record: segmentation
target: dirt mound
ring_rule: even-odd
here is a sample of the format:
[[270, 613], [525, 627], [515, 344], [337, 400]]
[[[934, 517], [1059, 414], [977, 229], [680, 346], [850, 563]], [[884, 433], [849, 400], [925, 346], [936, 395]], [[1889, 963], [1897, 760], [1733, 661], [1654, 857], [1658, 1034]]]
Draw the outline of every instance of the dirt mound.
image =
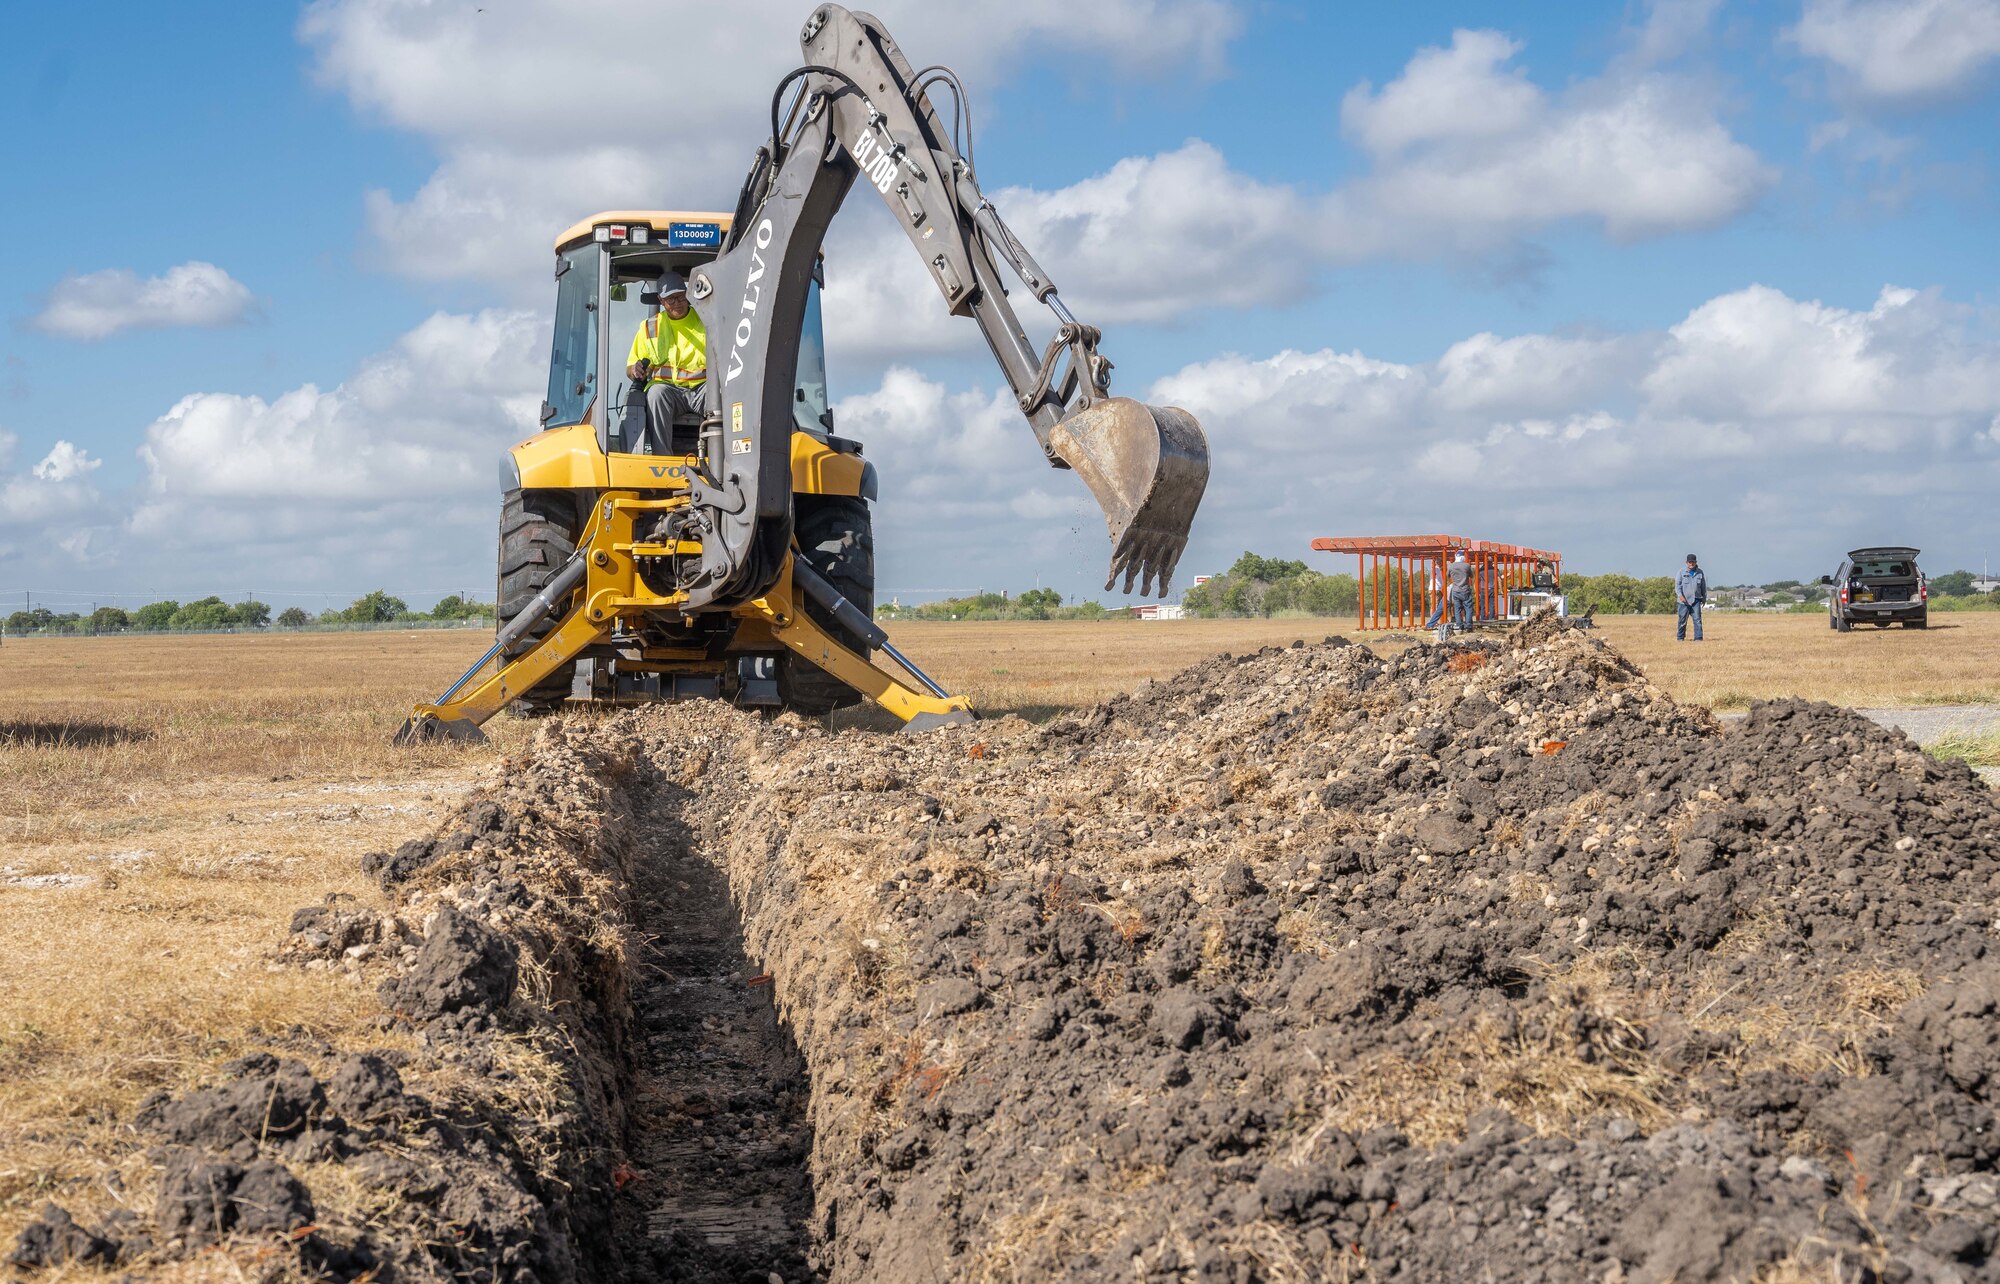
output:
[[664, 709], [630, 719], [656, 761], [694, 785], [687, 810], [725, 866], [813, 1075], [816, 1185], [831, 1274], [843, 1278], [1096, 1276], [1453, 1277], [1473, 1253], [1487, 1278], [1745, 1279], [1785, 1259], [1939, 1278], [1990, 1276], [1994, 1244], [1993, 987], [2000, 816], [1977, 778], [1842, 710], [1791, 703], [1760, 706], [1726, 735], [1705, 711], [1680, 709], [1602, 643], [1545, 627], [1502, 644], [1414, 648], [1388, 661], [1344, 642], [1218, 659], [1042, 730], [1007, 724], [891, 741], [749, 725], [722, 710]]
[[[158, 1224], [83, 1228], [51, 1206], [15, 1251], [22, 1264], [170, 1255], [221, 1234], [270, 1234], [322, 1276], [487, 1279], [1035, 1279], [1984, 1280], [2000, 1278], [2000, 808], [1977, 777], [1846, 711], [1792, 702], [1759, 705], [1735, 728], [1673, 703], [1603, 643], [1540, 620], [1503, 642], [1414, 647], [1388, 660], [1341, 640], [1214, 660], [1043, 728], [1011, 719], [917, 736], [845, 734], [700, 703], [552, 724], [500, 785], [432, 836], [368, 860], [398, 904], [392, 916], [335, 905], [302, 911], [281, 958], [378, 974], [389, 1020], [422, 1029], [424, 1056], [247, 1057], [217, 1084], [149, 1104], [140, 1122], [166, 1148]], [[339, 1192], [356, 1184], [390, 1194], [394, 1214], [343, 1214]]]

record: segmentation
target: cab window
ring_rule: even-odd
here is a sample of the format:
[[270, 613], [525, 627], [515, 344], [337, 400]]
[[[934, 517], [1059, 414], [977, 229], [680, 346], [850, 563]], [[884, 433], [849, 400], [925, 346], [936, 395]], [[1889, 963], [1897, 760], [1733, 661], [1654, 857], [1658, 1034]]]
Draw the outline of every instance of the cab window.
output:
[[597, 294], [596, 245], [586, 245], [557, 256], [558, 286], [554, 334], [544, 426], [568, 425], [584, 421], [596, 392]]
[[816, 280], [810, 285], [801, 327], [793, 407], [795, 429], [817, 437], [824, 437], [831, 429], [819, 284]]

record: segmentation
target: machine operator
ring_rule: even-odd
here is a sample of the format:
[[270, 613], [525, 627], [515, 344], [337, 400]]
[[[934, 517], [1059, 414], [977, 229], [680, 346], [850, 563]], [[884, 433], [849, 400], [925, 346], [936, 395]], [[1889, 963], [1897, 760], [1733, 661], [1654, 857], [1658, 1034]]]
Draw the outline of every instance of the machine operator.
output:
[[701, 318], [692, 311], [681, 275], [669, 271], [662, 274], [657, 287], [662, 309], [642, 322], [635, 334], [628, 359], [627, 377], [647, 380], [646, 399], [649, 434], [658, 451], [665, 452], [677, 415], [701, 416], [706, 375], [706, 335]]

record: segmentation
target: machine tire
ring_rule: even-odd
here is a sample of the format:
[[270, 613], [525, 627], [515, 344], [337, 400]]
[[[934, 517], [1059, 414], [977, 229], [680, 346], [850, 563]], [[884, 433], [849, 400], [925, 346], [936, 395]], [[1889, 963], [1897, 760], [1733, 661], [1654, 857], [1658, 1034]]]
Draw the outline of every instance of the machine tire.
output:
[[1904, 627], [1916, 629], [1927, 629], [1927, 612], [1926, 614], [1904, 622]]
[[[574, 503], [566, 492], [514, 489], [505, 493], [499, 520], [496, 629], [503, 627], [530, 604], [575, 552], [578, 529]], [[513, 712], [524, 715], [545, 714], [557, 710], [570, 694], [574, 664], [564, 665], [510, 706]], [[560, 621], [553, 616], [534, 627], [503, 654], [510, 660], [533, 649]]]
[[[874, 575], [872, 525], [867, 503], [858, 497], [800, 496], [796, 502], [794, 535], [800, 557], [831, 582], [848, 601], [872, 618], [874, 601]], [[778, 659], [777, 684], [783, 707], [810, 716], [821, 716], [862, 702], [862, 693], [789, 651]], [[865, 659], [871, 652], [865, 641], [836, 624], [818, 604], [799, 595], [804, 610], [818, 626]]]
[[1836, 630], [1842, 632], [1851, 631], [1851, 623], [1843, 616], [1835, 616], [1836, 621], [1835, 626]]

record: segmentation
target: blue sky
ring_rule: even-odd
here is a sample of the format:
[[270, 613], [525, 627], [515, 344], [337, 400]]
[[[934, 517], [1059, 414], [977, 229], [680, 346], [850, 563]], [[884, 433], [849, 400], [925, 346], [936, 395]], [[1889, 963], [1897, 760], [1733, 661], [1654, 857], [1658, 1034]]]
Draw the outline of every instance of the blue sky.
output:
[[[1564, 549], [1575, 569], [1657, 572], [1698, 546], [1719, 582], [1817, 574], [1858, 542], [1915, 541], [1934, 571], [2000, 556], [2000, 337], [1994, 240], [2000, 0], [1673, 0], [1624, 6], [1330, 5], [1213, 0], [1100, 0], [1084, 22], [1056, 0], [923, 5], [872, 6], [919, 61], [953, 61], [971, 82], [982, 179], [1117, 360], [1119, 391], [1188, 405], [1207, 425], [1217, 468], [1184, 570], [1217, 570], [1243, 548], [1302, 557], [1311, 535], [1447, 530]], [[0, 236], [0, 606], [27, 590], [110, 601], [239, 592], [310, 604], [383, 586], [416, 600], [490, 584], [493, 457], [530, 428], [544, 377], [551, 235], [599, 207], [729, 204], [808, 5], [768, 0], [714, 8], [441, 0], [322, 0], [310, 6], [105, 4], [87, 28], [46, 6], [9, 13], [1, 46]], [[1104, 542], [1082, 488], [1043, 467], [968, 327], [945, 316], [885, 216], [856, 198], [830, 244], [828, 307], [837, 413], [884, 470], [877, 557], [882, 594], [1052, 583], [1072, 596], [1095, 585]]]

